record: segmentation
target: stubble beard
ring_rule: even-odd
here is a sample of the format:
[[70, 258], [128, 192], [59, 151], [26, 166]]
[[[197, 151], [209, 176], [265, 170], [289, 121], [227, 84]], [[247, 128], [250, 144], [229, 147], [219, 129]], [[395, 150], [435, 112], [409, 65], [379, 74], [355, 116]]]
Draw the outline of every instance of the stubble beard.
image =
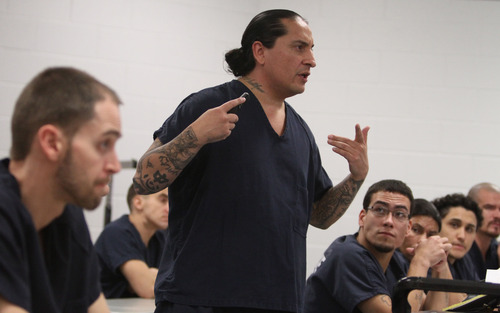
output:
[[386, 245], [388, 244], [377, 243], [372, 241], [368, 239], [372, 247], [378, 252], [383, 253], [387, 253], [391, 252], [395, 250], [394, 246]]
[[394, 251], [394, 248], [392, 247], [390, 247], [386, 245], [381, 245], [377, 244], [379, 245], [374, 245], [375, 250], [377, 250], [379, 252], [384, 253], [388, 253]]
[[98, 197], [92, 194], [92, 189], [89, 190], [82, 180], [80, 178], [86, 173], [78, 173], [74, 170], [78, 167], [73, 164], [71, 150], [68, 150], [61, 165], [56, 172], [56, 179], [58, 182], [60, 187], [68, 198], [68, 203], [81, 207], [88, 210], [93, 210], [98, 207], [103, 197]]

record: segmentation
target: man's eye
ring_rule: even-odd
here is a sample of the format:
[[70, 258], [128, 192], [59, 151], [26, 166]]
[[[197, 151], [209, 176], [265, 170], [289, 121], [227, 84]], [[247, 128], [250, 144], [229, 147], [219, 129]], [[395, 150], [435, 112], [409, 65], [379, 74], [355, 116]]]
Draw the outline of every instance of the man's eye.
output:
[[112, 145], [111, 141], [109, 140], [104, 140], [106, 141], [102, 141], [99, 145], [99, 148], [104, 151], [109, 150], [109, 149]]
[[302, 51], [300, 50], [304, 50], [305, 46], [303, 45], [298, 45], [296, 46], [297, 50]]
[[475, 227], [466, 227], [466, 232], [470, 233], [474, 233], [475, 231]]
[[416, 234], [421, 234], [423, 233], [421, 229], [417, 227], [413, 227], [415, 228], [412, 228], [412, 231]]
[[400, 211], [396, 211], [395, 213], [394, 211], [394, 216], [398, 218], [406, 218], [407, 215], [406, 212]]

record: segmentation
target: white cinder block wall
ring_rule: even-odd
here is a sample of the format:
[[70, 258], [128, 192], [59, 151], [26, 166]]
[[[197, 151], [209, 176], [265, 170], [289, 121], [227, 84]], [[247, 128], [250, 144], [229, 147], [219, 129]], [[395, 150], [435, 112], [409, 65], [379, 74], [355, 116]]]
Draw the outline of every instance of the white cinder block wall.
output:
[[[452, 192], [466, 192], [472, 184], [482, 181], [500, 182], [500, 1], [430, 0], [319, 0], [315, 1], [165, 0], [0, 0], [0, 155], [8, 155], [10, 144], [10, 117], [14, 103], [22, 87], [37, 73], [49, 66], [73, 66], [87, 71], [114, 88], [122, 97], [123, 136], [118, 147], [119, 158], [124, 161], [139, 158], [152, 142], [152, 133], [174, 109], [181, 100], [191, 92], [232, 79], [223, 69], [223, 52], [238, 46], [243, 30], [254, 15], [263, 10], [273, 8], [287, 8], [297, 11], [309, 20], [315, 38], [317, 66], [313, 71], [305, 93], [288, 100], [308, 122], [320, 147], [325, 168], [336, 184], [348, 173], [347, 162], [332, 152], [326, 142], [327, 135], [332, 133], [353, 138], [355, 123], [371, 126], [369, 138], [370, 173], [360, 193], [347, 213], [327, 231], [310, 228], [308, 236], [308, 273], [313, 270], [323, 251], [337, 236], [355, 232], [362, 199], [368, 186], [379, 179], [399, 178], [411, 186], [416, 197], [431, 199]], [[127, 168], [115, 176], [112, 195], [113, 219], [127, 212], [125, 195], [134, 171]], [[103, 205], [86, 215], [94, 240], [102, 229], [104, 210]]]

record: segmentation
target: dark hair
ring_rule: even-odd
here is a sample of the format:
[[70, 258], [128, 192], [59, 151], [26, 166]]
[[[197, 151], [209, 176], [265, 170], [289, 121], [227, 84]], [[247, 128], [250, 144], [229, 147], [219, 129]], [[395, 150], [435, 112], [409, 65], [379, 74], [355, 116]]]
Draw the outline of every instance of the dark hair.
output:
[[130, 212], [132, 212], [133, 205], [132, 202], [133, 199], [137, 194], [135, 190], [133, 183], [129, 188], [127, 194], [127, 202], [129, 209]]
[[82, 124], [93, 118], [94, 114], [94, 106], [97, 101], [104, 100], [107, 95], [118, 104], [122, 103], [114, 91], [85, 72], [72, 68], [57, 67], [47, 69], [35, 76], [22, 91], [15, 105], [14, 111], [11, 122], [12, 144], [10, 155], [13, 160], [24, 160], [29, 153], [34, 136], [40, 127], [47, 124], [53, 124], [61, 128], [68, 138], [72, 137]]
[[267, 48], [272, 48], [277, 38], [287, 34], [287, 27], [283, 24], [282, 19], [289, 19], [291, 20], [299, 18], [306, 22], [308, 22], [295, 12], [283, 9], [274, 9], [261, 12], [252, 19], [244, 31], [241, 41], [241, 48], [234, 49], [229, 51], [225, 54], [225, 60], [228, 66], [227, 71], [234, 74], [237, 77], [246, 75], [254, 69], [255, 65], [255, 60], [253, 55], [252, 46], [255, 41], [259, 41]]
[[404, 182], [397, 180], [390, 179], [388, 180], [383, 180], [373, 184], [369, 188], [364, 198], [363, 203], [363, 208], [366, 210], [369, 206], [371, 201], [372, 195], [380, 191], [384, 191], [388, 192], [397, 193], [402, 195], [406, 197], [410, 200], [410, 212], [412, 212], [413, 205], [414, 201], [413, 195], [411, 190]]
[[416, 216], [426, 216], [430, 217], [434, 220], [435, 220], [438, 225], [439, 232], [441, 229], [441, 224], [442, 224], [440, 215], [435, 206], [430, 202], [424, 199], [420, 198], [414, 200], [414, 204], [412, 212], [410, 216], [410, 218]]
[[482, 222], [482, 217], [481, 212], [476, 202], [471, 199], [471, 198], [460, 193], [453, 193], [455, 194], [450, 194], [440, 198], [437, 198], [431, 202], [435, 205], [442, 219], [449, 213], [450, 208], [455, 207], [462, 207], [467, 210], [471, 211], [475, 214], [477, 221], [477, 228], [479, 228]]

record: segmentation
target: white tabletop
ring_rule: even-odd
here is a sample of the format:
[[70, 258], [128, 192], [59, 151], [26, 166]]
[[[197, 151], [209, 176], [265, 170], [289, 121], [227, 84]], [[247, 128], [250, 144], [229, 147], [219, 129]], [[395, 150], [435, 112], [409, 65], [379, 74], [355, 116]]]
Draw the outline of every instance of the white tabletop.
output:
[[132, 298], [123, 298], [121, 299], [108, 299], [106, 300], [111, 312], [112, 313], [123, 313], [127, 312], [140, 313], [153, 313], [155, 309], [155, 303], [154, 299]]

